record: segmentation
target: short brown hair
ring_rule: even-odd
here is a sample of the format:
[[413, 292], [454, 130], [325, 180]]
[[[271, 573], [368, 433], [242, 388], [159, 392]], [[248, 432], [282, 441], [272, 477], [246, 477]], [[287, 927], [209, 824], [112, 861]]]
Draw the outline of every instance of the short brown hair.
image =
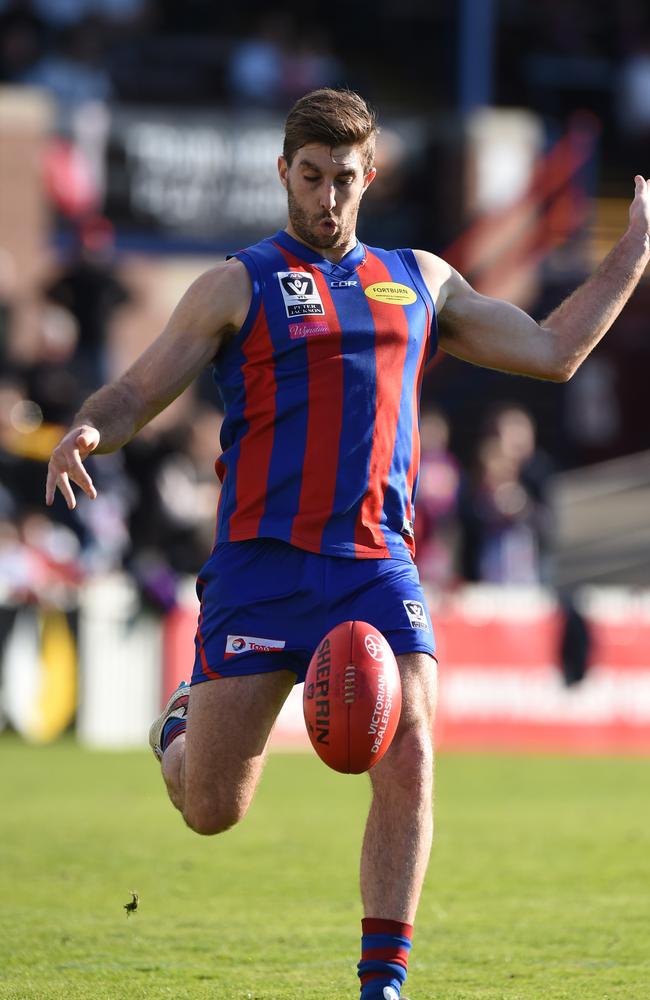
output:
[[298, 149], [307, 144], [321, 144], [332, 148], [342, 145], [363, 145], [363, 168], [367, 172], [374, 166], [375, 142], [378, 130], [375, 112], [359, 94], [347, 89], [320, 88], [305, 95], [296, 102], [286, 119], [283, 154], [289, 165]]

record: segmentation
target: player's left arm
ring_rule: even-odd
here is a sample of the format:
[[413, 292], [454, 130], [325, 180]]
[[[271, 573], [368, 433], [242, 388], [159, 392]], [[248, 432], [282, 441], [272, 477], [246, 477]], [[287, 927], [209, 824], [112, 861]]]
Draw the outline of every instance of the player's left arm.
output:
[[650, 182], [638, 175], [635, 179], [635, 196], [630, 208], [628, 229], [594, 273], [542, 322], [538, 323], [515, 305], [479, 294], [453, 268], [433, 255], [422, 251], [416, 251], [418, 262], [436, 304], [441, 348], [454, 356], [485, 367], [561, 382], [569, 379], [611, 326], [632, 294], [650, 260]]

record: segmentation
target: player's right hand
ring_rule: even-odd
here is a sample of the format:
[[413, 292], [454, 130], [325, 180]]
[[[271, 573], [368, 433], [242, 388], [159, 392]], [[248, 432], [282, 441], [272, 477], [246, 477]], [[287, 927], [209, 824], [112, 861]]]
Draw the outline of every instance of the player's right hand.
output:
[[98, 446], [100, 439], [99, 431], [93, 426], [85, 424], [71, 429], [62, 439], [54, 450], [49, 461], [46, 488], [46, 505], [52, 505], [57, 487], [61, 491], [70, 510], [76, 508], [76, 500], [70, 481], [76, 483], [90, 499], [96, 499], [97, 493], [91, 478], [84, 467], [83, 462]]

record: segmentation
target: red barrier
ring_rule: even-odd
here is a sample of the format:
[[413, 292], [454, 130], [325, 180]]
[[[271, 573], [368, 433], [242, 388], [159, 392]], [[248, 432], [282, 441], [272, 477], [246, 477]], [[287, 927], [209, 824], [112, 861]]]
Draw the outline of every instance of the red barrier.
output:
[[621, 623], [588, 617], [592, 633], [593, 651], [587, 675], [581, 683], [567, 687], [558, 666], [561, 621], [557, 611], [550, 610], [533, 619], [507, 620], [507, 610], [476, 625], [454, 611], [437, 616], [441, 653], [438, 741], [444, 748], [600, 752], [650, 753], [650, 621], [631, 611]]

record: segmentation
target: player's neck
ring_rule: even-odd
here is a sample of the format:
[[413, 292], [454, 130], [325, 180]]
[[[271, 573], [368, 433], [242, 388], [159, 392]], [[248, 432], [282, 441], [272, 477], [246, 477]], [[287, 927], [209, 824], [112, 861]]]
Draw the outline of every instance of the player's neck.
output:
[[320, 247], [310, 243], [301, 238], [296, 232], [289, 221], [284, 230], [294, 239], [331, 263], [338, 263], [349, 252], [356, 247], [358, 241], [355, 233], [353, 233], [350, 239], [344, 245], [333, 247]]

